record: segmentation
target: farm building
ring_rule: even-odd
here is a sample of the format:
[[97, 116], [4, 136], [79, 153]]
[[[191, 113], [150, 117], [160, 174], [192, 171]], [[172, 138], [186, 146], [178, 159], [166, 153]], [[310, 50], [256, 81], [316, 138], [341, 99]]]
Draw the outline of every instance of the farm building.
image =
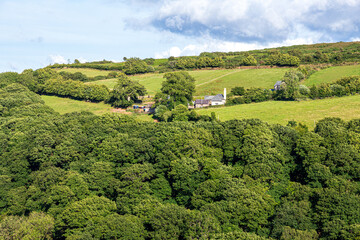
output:
[[282, 82], [283, 81], [277, 81], [274, 86], [274, 89], [275, 91], [280, 90]]
[[155, 112], [155, 108], [153, 106], [155, 105], [151, 104], [147, 104], [147, 105], [143, 107], [144, 112], [150, 113], [154, 113]]
[[201, 108], [210, 106], [211, 103], [210, 100], [200, 99], [196, 99], [194, 105], [195, 108]]
[[155, 112], [155, 108], [153, 106], [155, 105], [151, 104], [146, 104], [148, 105], [142, 106], [135, 105], [134, 104], [133, 109], [142, 111], [146, 113], [153, 113]]
[[224, 88], [224, 94], [218, 94], [214, 96], [205, 96], [204, 100], [208, 100], [212, 103], [209, 105], [213, 106], [220, 105], [224, 105], [226, 102], [226, 88]]
[[204, 99], [198, 99], [194, 102], [195, 108], [213, 106], [220, 105], [224, 105], [226, 102], [226, 87], [224, 90], [224, 94], [219, 94], [212, 96], [205, 96]]

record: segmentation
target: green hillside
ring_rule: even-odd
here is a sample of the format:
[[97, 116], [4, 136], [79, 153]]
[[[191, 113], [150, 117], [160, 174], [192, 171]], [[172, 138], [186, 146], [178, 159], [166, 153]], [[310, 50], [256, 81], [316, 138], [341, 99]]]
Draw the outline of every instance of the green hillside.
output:
[[[150, 73], [148, 74], [136, 75], [130, 76], [129, 75], [130, 79], [139, 81], [142, 85], [144, 85], [148, 92], [148, 94], [153, 95], [158, 91], [160, 90], [162, 81], [163, 81], [163, 74], [160, 74]], [[104, 85], [106, 86], [110, 89], [112, 89], [115, 85], [117, 81], [116, 77], [115, 79], [107, 79], [96, 81], [85, 83], [88, 84]], [[82, 69], [76, 69], [81, 72]]]
[[[275, 82], [280, 80], [284, 74], [289, 68], [270, 68], [268, 69], [235, 69], [207, 70], [189, 71], [189, 74], [195, 78], [196, 82], [196, 96], [202, 96], [212, 94], [221, 93], [225, 87], [226, 88], [230, 89], [236, 86], [242, 86], [246, 88], [256, 87], [267, 88], [272, 88]], [[146, 74], [129, 76], [131, 79], [139, 81], [140, 83], [144, 85], [150, 95], [153, 95], [160, 90], [163, 79], [163, 74], [159, 73], [150, 73]], [[111, 89], [113, 88], [116, 83], [116, 79], [107, 79], [86, 83], [90, 84], [104, 85]], [[75, 70], [86, 74], [88, 73], [81, 71], [84, 69], [79, 69]], [[106, 71], [98, 71], [101, 72], [108, 72]]]
[[360, 75], [360, 65], [351, 65], [349, 66], [340, 66], [332, 67], [318, 71], [311, 75], [307, 81], [306, 79], [305, 85], [310, 86], [319, 84], [332, 82], [342, 77], [356, 75]]
[[196, 95], [202, 96], [204, 95], [221, 93], [224, 88], [230, 89], [237, 86], [241, 86], [245, 88], [258, 87], [262, 88], [269, 89], [273, 88], [275, 82], [280, 80], [289, 68], [272, 68], [268, 69], [251, 69], [231, 70], [225, 74], [217, 78], [210, 79], [208, 82], [202, 83], [197, 84], [196, 89]]
[[351, 96], [336, 98], [331, 98], [316, 100], [301, 101], [297, 102], [289, 101], [271, 101], [259, 103], [237, 105], [228, 107], [212, 108], [197, 110], [198, 114], [204, 114], [209, 115], [214, 111], [221, 121], [223, 121], [234, 119], [242, 119], [257, 118], [269, 123], [278, 123], [283, 125], [287, 123], [288, 121], [293, 120], [304, 123], [310, 127], [313, 127], [315, 122], [326, 117], [339, 117], [345, 120], [348, 120], [356, 118], [360, 118], [360, 95]]
[[[166, 59], [158, 59], [148, 58], [144, 59], [134, 58], [124, 59], [124, 62], [114, 62], [105, 60], [101, 61], [83, 63], [63, 64], [58, 64], [50, 65], [51, 68], [88, 68], [104, 70], [122, 70], [127, 74], [155, 72], [164, 72], [185, 69], [187, 70], [213, 68], [235, 68], [241, 66], [297, 66], [300, 64], [328, 64], [351, 63], [355, 63], [360, 61], [360, 42], [339, 42], [337, 43], [324, 43], [308, 45], [300, 45], [239, 52], [204, 52], [197, 56], [170, 57]], [[245, 59], [251, 55], [251, 61]]]
[[[108, 113], [116, 113], [123, 114], [126, 112], [120, 109], [116, 109], [112, 108], [109, 104], [106, 104], [102, 102], [98, 103], [82, 101], [75, 100], [67, 98], [63, 98], [55, 96], [40, 95], [43, 101], [44, 99], [45, 104], [52, 108], [57, 112], [61, 114], [86, 111], [91, 112], [97, 115], [100, 115]], [[137, 119], [143, 121], [154, 121], [150, 115], [144, 114], [131, 114]]]
[[112, 108], [111, 106], [102, 102], [98, 103], [82, 101], [75, 100], [67, 98], [63, 98], [55, 96], [40, 95], [42, 96], [40, 97], [44, 100], [45, 104], [49, 106], [61, 114], [84, 111], [89, 111], [97, 115], [105, 114], [106, 113], [110, 113]]
[[[218, 93], [222, 92], [224, 88], [230, 89], [237, 86], [242, 86], [246, 88], [257, 87], [269, 89], [272, 88], [275, 82], [281, 80], [285, 72], [289, 70], [289, 68], [266, 68], [264, 69], [230, 69], [208, 70], [203, 70], [189, 71], [189, 74], [195, 78], [196, 82], [196, 96], [201, 96]], [[309, 79], [304, 82], [305, 85], [309, 86], [325, 83], [332, 82], [344, 76], [360, 75], [360, 65], [351, 65], [349, 66], [336, 66], [320, 70], [311, 75]], [[128, 76], [132, 79], [138, 81], [146, 87], [149, 95], [153, 95], [160, 90], [163, 79], [163, 73], [149, 73], [147, 74], [143, 74]], [[89, 69], [79, 69], [73, 68], [71, 69], [63, 69], [61, 70], [73, 73], [76, 72], [81, 72], [89, 77], [93, 77], [101, 75], [107, 75], [110, 71]], [[91, 84], [104, 85], [111, 89], [113, 88], [116, 83], [116, 79], [105, 79], [100, 81], [89, 82], [86, 84]]]
[[[260, 103], [238, 105], [229, 107], [212, 108], [196, 110], [200, 114], [210, 115], [214, 111], [221, 121], [223, 121], [234, 119], [253, 118], [257, 118], [270, 123], [286, 124], [288, 121], [293, 120], [304, 123], [310, 127], [313, 127], [315, 122], [325, 117], [339, 117], [345, 120], [360, 118], [360, 95], [352, 96], [336, 98], [330, 98], [318, 100], [312, 100], [296, 102], [286, 101], [272, 101]], [[99, 115], [112, 112], [112, 108], [108, 105], [103, 103], [94, 103], [74, 100], [66, 98], [62, 98], [54, 96], [46, 96], [41, 96], [45, 103], [56, 111], [62, 114], [72, 112], [89, 111], [95, 114]], [[152, 121], [151, 116], [149, 115], [136, 115], [136, 118], [146, 121]]]
[[102, 70], [101, 70], [86, 68], [65, 68], [63, 69], [58, 69], [58, 72], [65, 71], [63, 72], [73, 73], [80, 72], [84, 74], [88, 77], [105, 76], [112, 71]]

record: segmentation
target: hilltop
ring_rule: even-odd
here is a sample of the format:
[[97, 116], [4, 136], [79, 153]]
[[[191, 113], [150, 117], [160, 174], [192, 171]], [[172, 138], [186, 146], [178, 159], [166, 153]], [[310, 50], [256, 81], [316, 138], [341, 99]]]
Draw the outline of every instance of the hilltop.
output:
[[297, 66], [300, 64], [325, 64], [323, 63], [339, 64], [345, 62], [356, 62], [360, 61], [360, 42], [341, 42], [337, 43], [324, 43], [308, 45], [300, 45], [239, 52], [203, 52], [198, 56], [170, 57], [167, 59], [159, 59], [147, 58], [143, 59], [135, 58], [128, 58], [124, 57], [124, 62], [114, 62], [106, 60], [93, 62], [81, 63], [77, 60], [70, 64], [55, 64], [48, 67], [53, 68], [86, 68], [104, 70], [111, 70], [124, 71], [127, 75], [155, 72], [163, 72], [177, 70], [188, 70], [208, 68], [235, 68], [241, 66]]

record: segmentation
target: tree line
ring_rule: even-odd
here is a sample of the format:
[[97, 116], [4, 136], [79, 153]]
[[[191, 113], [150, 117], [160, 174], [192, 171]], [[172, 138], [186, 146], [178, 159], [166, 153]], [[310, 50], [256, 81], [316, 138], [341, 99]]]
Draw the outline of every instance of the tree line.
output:
[[318, 121], [314, 130], [310, 132], [305, 125], [292, 121], [286, 126], [268, 124], [257, 119], [235, 120], [223, 122], [213, 121], [184, 122], [179, 119], [162, 123], [139, 122], [130, 116], [111, 114], [99, 116], [86, 112], [61, 115], [45, 105], [40, 96], [17, 82], [18, 74], [7, 73], [0, 76], [0, 239], [232, 239], [356, 239], [360, 237], [360, 120], [356, 119], [346, 122], [337, 118], [328, 118]]
[[135, 58], [124, 58], [124, 62], [116, 63], [115, 63], [111, 61], [105, 61], [107, 60], [101, 61], [84, 63], [80, 63], [80, 62], [75, 60], [75, 62], [71, 64], [72, 63], [66, 64], [54, 64], [47, 67], [51, 68], [58, 68], [56, 69], [68, 67], [69, 68], [88, 68], [93, 69], [104, 70], [121, 71], [128, 75], [139, 74], [147, 73], [156, 71], [155, 70], [155, 68], [150, 64], [154, 62], [152, 61], [147, 60], [143, 60], [133, 57]]
[[102, 70], [111, 70], [122, 71], [128, 75], [139, 74], [151, 72], [169, 72], [177, 70], [188, 70], [208, 68], [234, 68], [244, 66], [277, 66], [281, 67], [286, 66], [295, 67], [301, 65], [314, 65], [329, 64], [336, 65], [346, 63], [357, 63], [360, 59], [360, 44], [355, 42], [353, 43], [340, 43], [324, 44], [306, 45], [275, 48], [271, 49], [255, 50], [244, 52], [204, 52], [197, 56], [190, 56], [174, 57], [172, 56], [167, 59], [161, 59], [157, 60], [152, 58], [138, 59], [140, 58], [123, 58], [124, 62], [114, 62], [105, 60], [85, 63], [81, 63], [76, 59], [74, 63], [64, 64], [55, 64], [48, 67], [54, 68], [90, 68]]
[[106, 76], [100, 75], [93, 77], [89, 77], [86, 75], [80, 72], [70, 73], [71, 72], [60, 71], [59, 74], [66, 80], [74, 80], [84, 82], [98, 81], [99, 80], [110, 79], [115, 78], [119, 76], [119, 72], [113, 71], [108, 73]]
[[39, 94], [56, 95], [56, 96], [72, 98], [78, 100], [83, 100], [97, 102], [103, 101], [115, 107], [120, 107], [125, 108], [132, 105], [135, 102], [139, 101], [139, 96], [143, 96], [146, 94], [146, 90], [143, 85], [136, 81], [131, 81], [123, 72], [110, 72], [107, 77], [110, 78], [118, 78], [118, 82], [112, 90], [104, 85], [88, 84], [84, 83], [90, 78], [84, 78], [82, 74], [74, 73], [74, 74], [62, 72], [59, 73], [49, 68], [34, 70], [24, 70], [21, 74], [8, 72], [0, 74], [0, 80], [3, 80], [3, 85], [11, 83], [18, 83], [24, 85], [32, 91]]

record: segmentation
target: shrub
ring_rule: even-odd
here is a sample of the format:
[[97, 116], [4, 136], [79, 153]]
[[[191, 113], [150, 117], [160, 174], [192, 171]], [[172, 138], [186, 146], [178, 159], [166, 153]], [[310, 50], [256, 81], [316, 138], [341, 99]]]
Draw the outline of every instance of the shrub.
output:
[[333, 96], [338, 96], [338, 97], [346, 95], [345, 87], [342, 86], [337, 84], [334, 84], [330, 86], [330, 90], [331, 90]]
[[306, 96], [308, 96], [310, 92], [310, 90], [307, 86], [303, 85], [300, 85], [299, 87], [299, 91], [301, 95]]

